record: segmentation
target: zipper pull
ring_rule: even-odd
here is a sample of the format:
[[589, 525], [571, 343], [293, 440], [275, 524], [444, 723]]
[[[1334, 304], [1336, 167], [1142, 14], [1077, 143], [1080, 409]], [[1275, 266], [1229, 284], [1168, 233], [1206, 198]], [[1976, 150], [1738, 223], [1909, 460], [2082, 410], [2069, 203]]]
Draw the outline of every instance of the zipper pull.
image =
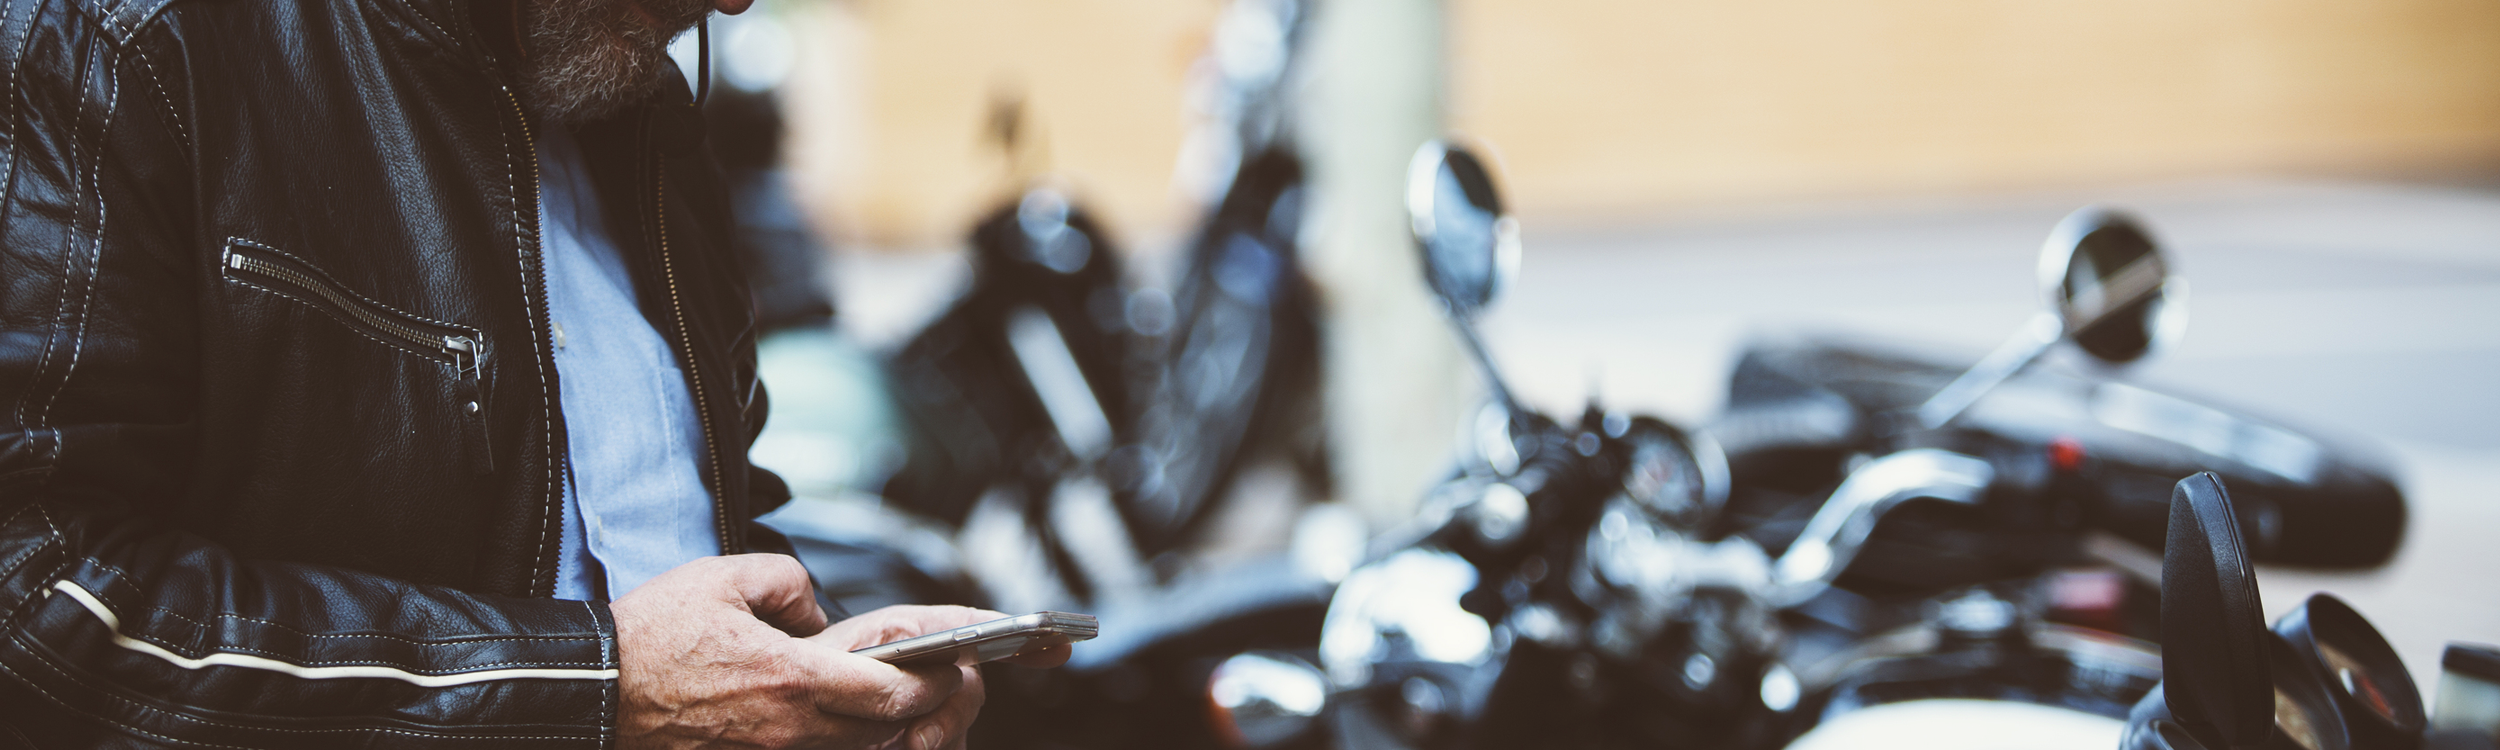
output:
[[459, 383], [456, 394], [462, 414], [464, 442], [467, 446], [472, 465], [477, 467], [477, 473], [490, 473], [494, 470], [493, 455], [489, 441], [481, 381], [479, 347], [475, 339], [461, 336], [446, 336], [443, 341], [444, 349], [452, 355], [459, 375]]

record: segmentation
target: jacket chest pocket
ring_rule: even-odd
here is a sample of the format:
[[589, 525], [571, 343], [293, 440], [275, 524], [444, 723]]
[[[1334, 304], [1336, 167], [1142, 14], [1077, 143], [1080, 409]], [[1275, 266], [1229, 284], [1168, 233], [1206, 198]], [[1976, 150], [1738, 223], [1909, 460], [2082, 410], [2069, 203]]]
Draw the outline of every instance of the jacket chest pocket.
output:
[[482, 472], [492, 470], [481, 369], [486, 344], [483, 334], [475, 329], [429, 319], [392, 308], [353, 291], [305, 261], [271, 247], [246, 240], [230, 239], [220, 259], [220, 276], [228, 282], [256, 288], [306, 305], [365, 337], [447, 367], [454, 380], [466, 449], [472, 464]]

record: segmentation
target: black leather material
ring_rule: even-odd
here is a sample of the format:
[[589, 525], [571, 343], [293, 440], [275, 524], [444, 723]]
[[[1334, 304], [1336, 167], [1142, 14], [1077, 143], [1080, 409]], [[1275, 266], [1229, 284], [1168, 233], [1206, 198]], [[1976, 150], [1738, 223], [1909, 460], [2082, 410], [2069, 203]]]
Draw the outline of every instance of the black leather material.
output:
[[[605, 605], [552, 600], [564, 446], [538, 248], [535, 129], [461, 0], [0, 0], [0, 371], [0, 727], [37, 745], [378, 746], [613, 740], [615, 644]], [[653, 324], [676, 344], [710, 443], [702, 477], [715, 496], [724, 550], [747, 550], [752, 520], [787, 492], [744, 460], [766, 404], [755, 384], [752, 317], [737, 259], [723, 250], [728, 207], [680, 82], [661, 100], [576, 131]]]

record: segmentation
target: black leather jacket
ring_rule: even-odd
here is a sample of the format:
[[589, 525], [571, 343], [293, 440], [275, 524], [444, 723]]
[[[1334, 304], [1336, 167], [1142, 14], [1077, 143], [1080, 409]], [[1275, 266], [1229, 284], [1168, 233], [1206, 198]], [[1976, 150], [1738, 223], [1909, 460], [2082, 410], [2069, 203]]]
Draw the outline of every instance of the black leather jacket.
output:
[[[0, 0], [0, 445], [0, 747], [153, 744], [201, 747], [608, 744], [614, 740], [616, 644], [606, 605], [552, 600], [565, 451], [539, 247], [535, 129], [466, 0]], [[662, 100], [576, 132], [651, 321], [675, 343], [701, 417], [723, 550], [773, 546], [750, 520], [787, 493], [744, 458], [763, 413], [744, 281], [722, 233], [728, 209], [681, 82]]]

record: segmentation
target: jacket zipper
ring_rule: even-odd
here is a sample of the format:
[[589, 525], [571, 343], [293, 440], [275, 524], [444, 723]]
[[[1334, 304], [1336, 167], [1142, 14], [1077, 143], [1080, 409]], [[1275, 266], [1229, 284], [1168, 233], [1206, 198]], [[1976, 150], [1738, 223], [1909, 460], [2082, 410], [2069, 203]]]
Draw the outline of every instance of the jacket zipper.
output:
[[[536, 222], [542, 210], [541, 179], [533, 131], [526, 109], [508, 84], [499, 88], [511, 106], [521, 137], [521, 150], [515, 158], [526, 166], [527, 176], [521, 189], [526, 190], [528, 211], [523, 211], [518, 203], [515, 207], [516, 232], [522, 222]], [[535, 225], [528, 228], [529, 247], [521, 252], [531, 254], [528, 277], [524, 281], [523, 296], [533, 336], [551, 345], [553, 340], [551, 315], [546, 306], [546, 283], [544, 259], [544, 241]], [[542, 491], [543, 524], [555, 523], [565, 515], [562, 506], [565, 496], [559, 484], [570, 471], [568, 458], [558, 450], [553, 435], [558, 417], [551, 412], [542, 416], [549, 435], [545, 443], [550, 475]], [[561, 548], [560, 534], [546, 534], [532, 565], [530, 586], [534, 595], [553, 596], [558, 563], [552, 561]], [[554, 366], [551, 361], [541, 361], [540, 388], [548, 388], [543, 371]], [[546, 347], [537, 347], [535, 351], [546, 351]]]
[[464, 439], [473, 462], [481, 473], [492, 469], [481, 383], [482, 334], [425, 319], [387, 307], [348, 291], [310, 265], [278, 251], [253, 244], [234, 242], [227, 246], [221, 272], [229, 280], [256, 285], [283, 296], [291, 297], [370, 337], [454, 368], [458, 379], [457, 396], [461, 403]]
[[718, 441], [710, 413], [705, 404], [702, 376], [691, 343], [691, 337], [668, 240], [665, 192], [667, 175], [665, 159], [656, 163], [654, 187], [654, 224], [657, 231], [657, 247], [676, 331], [676, 343], [705, 443], [707, 466], [712, 478], [714, 520], [722, 555], [739, 553], [734, 543], [725, 500], [727, 487], [723, 481]]

